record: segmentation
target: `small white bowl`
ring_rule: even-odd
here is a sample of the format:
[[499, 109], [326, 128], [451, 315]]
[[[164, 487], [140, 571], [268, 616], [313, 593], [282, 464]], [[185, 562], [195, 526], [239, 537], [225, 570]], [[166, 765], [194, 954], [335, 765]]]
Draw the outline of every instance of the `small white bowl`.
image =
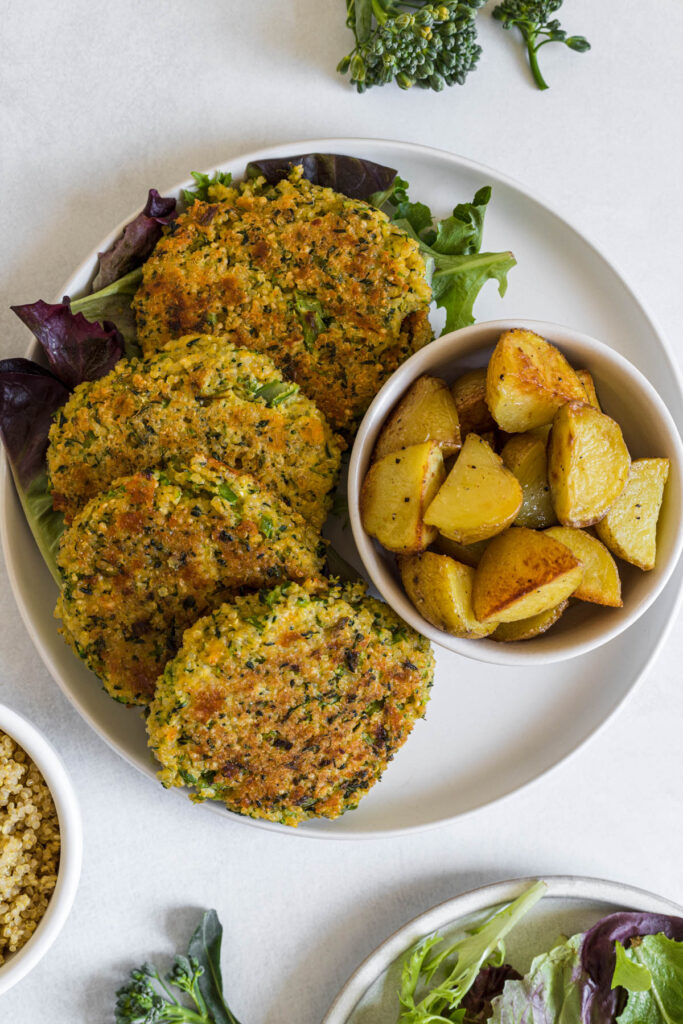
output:
[[[550, 663], [582, 655], [617, 637], [643, 614], [665, 586], [683, 550], [683, 445], [670, 413], [649, 381], [626, 359], [602, 343], [578, 331], [552, 323], [523, 320], [501, 320], [475, 324], [437, 339], [409, 358], [387, 381], [365, 414], [354, 444], [349, 466], [348, 501], [354, 539], [365, 568], [381, 595], [405, 621], [438, 645], [472, 659], [502, 665]], [[359, 493], [379, 431], [392, 408], [417, 378], [426, 373], [444, 377], [449, 383], [465, 371], [485, 366], [502, 331], [514, 328], [530, 329], [557, 345], [575, 369], [588, 369], [593, 377], [603, 410], [620, 424], [632, 457], [668, 457], [672, 464], [659, 521], [657, 565], [648, 573], [619, 561], [624, 606], [618, 610], [578, 602], [547, 633], [528, 641], [513, 643], [456, 638], [432, 625], [419, 614], [402, 589], [394, 558], [366, 533], [360, 520]]]
[[26, 944], [15, 953], [9, 954], [0, 968], [0, 995], [9, 990], [35, 967], [51, 947], [67, 918], [72, 906], [80, 877], [83, 845], [80, 811], [74, 790], [61, 759], [47, 739], [26, 718], [0, 703], [0, 729], [18, 743], [35, 763], [49, 788], [56, 807], [60, 832], [60, 860], [56, 885], [44, 915]]

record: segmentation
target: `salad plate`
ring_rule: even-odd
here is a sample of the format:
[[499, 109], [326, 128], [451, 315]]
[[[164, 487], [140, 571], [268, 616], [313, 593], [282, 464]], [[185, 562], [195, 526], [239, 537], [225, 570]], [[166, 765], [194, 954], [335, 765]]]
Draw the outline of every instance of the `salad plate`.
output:
[[[680, 565], [656, 602], [633, 627], [599, 650], [554, 666], [494, 666], [477, 663], [437, 648], [436, 676], [426, 720], [418, 722], [407, 743], [359, 808], [334, 821], [310, 820], [295, 830], [273, 823], [242, 818], [248, 824], [293, 835], [334, 839], [385, 836], [438, 826], [495, 801], [534, 781], [575, 751], [604, 724], [645, 673], [664, 640], [677, 609], [681, 585]], [[564, 324], [598, 338], [635, 364], [656, 388], [680, 430], [683, 425], [683, 393], [679, 374], [667, 344], [639, 300], [607, 258], [545, 203], [498, 172], [444, 152], [410, 144], [364, 139], [318, 139], [292, 142], [230, 159], [219, 168], [241, 178], [248, 161], [315, 151], [345, 153], [389, 165], [410, 182], [411, 199], [428, 203], [436, 217], [447, 215], [456, 203], [470, 201], [480, 187], [491, 184], [493, 193], [486, 217], [483, 248], [489, 251], [512, 250], [518, 263], [509, 274], [507, 294], [501, 299], [493, 282], [487, 282], [475, 304], [476, 320], [535, 319]], [[156, 766], [148, 750], [142, 717], [112, 700], [61, 639], [53, 613], [58, 591], [35, 545], [8, 472], [3, 463], [0, 499], [0, 527], [10, 580], [27, 629], [50, 673], [81, 714], [112, 748], [155, 782]], [[349, 528], [340, 517], [326, 531], [338, 551], [360, 570], [361, 566]], [[77, 297], [87, 288], [97, 263], [95, 250], [65, 283], [59, 294]], [[129, 216], [96, 247], [104, 251], [118, 235]], [[189, 180], [164, 193], [176, 194], [193, 183]], [[217, 805], [208, 805], [234, 820], [238, 817]], [[177, 792], [165, 794], [165, 799], [187, 799]], [[40, 296], [17, 296], [19, 302]], [[144, 203], [142, 195], [132, 217]]]
[[[343, 987], [321, 1024], [396, 1024], [399, 1011], [397, 993], [400, 983], [401, 968], [407, 952], [424, 938], [436, 931], [447, 939], [479, 924], [498, 909], [520, 896], [537, 879], [523, 878], [490, 884], [460, 895], [434, 907], [405, 925], [385, 941], [361, 964]], [[612, 881], [573, 876], [551, 876], [543, 879], [547, 887], [546, 893], [505, 937], [506, 960], [522, 974], [527, 972], [533, 958], [550, 950], [562, 935], [567, 937], [587, 930], [603, 917], [618, 911], [632, 911], [679, 916], [683, 915], [683, 907], [644, 890]]]

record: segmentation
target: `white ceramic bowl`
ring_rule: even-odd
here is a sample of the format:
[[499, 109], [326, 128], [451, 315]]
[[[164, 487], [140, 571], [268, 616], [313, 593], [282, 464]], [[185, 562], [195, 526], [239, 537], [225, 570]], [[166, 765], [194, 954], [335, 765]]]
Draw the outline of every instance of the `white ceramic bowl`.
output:
[[[404, 620], [441, 647], [473, 659], [498, 664], [547, 663], [579, 656], [617, 637], [643, 614], [661, 592], [678, 561], [683, 547], [683, 446], [670, 413], [649, 381], [627, 359], [593, 338], [558, 324], [525, 320], [504, 320], [479, 323], [439, 338], [412, 356], [386, 382], [366, 413], [355, 440], [349, 467], [348, 498], [351, 524], [356, 545], [369, 576], [383, 597]], [[624, 607], [616, 609], [576, 603], [546, 634], [528, 641], [509, 644], [488, 640], [459, 639], [435, 627], [419, 614], [402, 589], [393, 555], [385, 550], [364, 531], [360, 518], [359, 494], [377, 436], [391, 409], [417, 378], [426, 373], [444, 377], [449, 383], [463, 372], [486, 365], [501, 332], [514, 327], [532, 330], [556, 344], [574, 367], [588, 369], [593, 377], [603, 410], [620, 424], [632, 457], [669, 457], [671, 468], [659, 522], [657, 565], [648, 573], [619, 561]]]
[[52, 794], [59, 821], [61, 848], [57, 882], [45, 913], [32, 936], [20, 950], [8, 956], [0, 968], [0, 995], [7, 991], [33, 969], [51, 947], [65, 922], [72, 907], [80, 876], [83, 844], [80, 812], [73, 788], [61, 759], [47, 739], [24, 717], [0, 703], [0, 730], [7, 734], [23, 748], [41, 772]]

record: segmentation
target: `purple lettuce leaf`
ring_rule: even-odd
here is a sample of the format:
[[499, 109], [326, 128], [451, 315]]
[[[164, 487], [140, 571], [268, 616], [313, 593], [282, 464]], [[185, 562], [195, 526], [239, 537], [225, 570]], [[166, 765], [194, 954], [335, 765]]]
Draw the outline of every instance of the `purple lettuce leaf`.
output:
[[72, 314], [68, 298], [61, 303], [50, 304], [40, 300], [33, 303], [11, 307], [24, 324], [29, 328], [41, 344], [53, 372], [68, 389], [84, 381], [97, 379], [109, 372], [124, 354], [124, 340], [116, 327], [111, 321], [105, 321], [101, 324], [88, 321], [81, 313]]
[[27, 359], [14, 358], [0, 361], [0, 433], [15, 474], [21, 487], [27, 487], [36, 475], [43, 471], [48, 440], [48, 433], [55, 413], [69, 398], [69, 389], [50, 371]]
[[623, 988], [611, 989], [616, 962], [615, 942], [619, 941], [624, 946], [633, 938], [662, 933], [668, 938], [677, 941], [683, 941], [683, 918], [642, 912], [620, 912], [605, 917], [585, 934], [581, 955], [582, 967], [588, 978], [584, 989], [581, 1024], [613, 1024], [625, 1006], [627, 995]]
[[92, 291], [98, 291], [112, 283], [139, 266], [148, 258], [162, 234], [162, 228], [176, 217], [176, 199], [172, 197], [162, 197], [156, 189], [150, 189], [145, 207], [134, 219], [125, 226], [122, 233], [105, 253], [98, 253], [98, 269], [92, 284]]
[[260, 160], [249, 163], [246, 172], [248, 178], [264, 176], [269, 184], [275, 184], [287, 177], [293, 166], [302, 165], [304, 177], [315, 184], [331, 188], [353, 199], [368, 201], [374, 193], [387, 191], [397, 176], [397, 171], [371, 161], [343, 155], [312, 153], [287, 157]]
[[492, 1000], [502, 993], [506, 980], [521, 980], [522, 975], [507, 963], [497, 967], [482, 968], [472, 986], [462, 1000], [460, 1007], [465, 1009], [464, 1024], [486, 1024], [492, 1013]]

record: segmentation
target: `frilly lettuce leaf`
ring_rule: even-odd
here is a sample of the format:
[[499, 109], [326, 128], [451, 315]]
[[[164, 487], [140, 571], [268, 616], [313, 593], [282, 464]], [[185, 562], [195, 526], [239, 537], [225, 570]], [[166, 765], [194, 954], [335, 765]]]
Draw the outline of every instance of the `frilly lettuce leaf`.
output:
[[464, 1024], [488, 1024], [492, 1011], [492, 1001], [503, 992], [505, 984], [508, 980], [520, 980], [523, 976], [507, 963], [499, 967], [484, 967], [479, 973], [472, 986], [466, 994], [462, 1001], [461, 1006], [465, 1011]]
[[526, 976], [520, 980], [506, 982], [502, 994], [493, 1001], [490, 1024], [579, 1024], [581, 1017], [583, 982], [583, 972], [581, 966], [582, 935], [575, 935], [565, 943], [557, 946], [548, 953], [535, 957]]
[[98, 254], [98, 269], [92, 284], [92, 291], [99, 291], [141, 265], [149, 256], [161, 236], [163, 227], [177, 216], [175, 197], [162, 197], [156, 189], [150, 189], [145, 207], [136, 217], [125, 226], [122, 233], [107, 251]]
[[[634, 943], [627, 949], [617, 943], [617, 964], [613, 984], [621, 986], [629, 993], [625, 1009], [618, 1018], [618, 1024], [679, 1024], [683, 1019], [683, 943], [667, 938], [664, 934], [648, 935]], [[645, 981], [649, 975], [649, 985]]]

